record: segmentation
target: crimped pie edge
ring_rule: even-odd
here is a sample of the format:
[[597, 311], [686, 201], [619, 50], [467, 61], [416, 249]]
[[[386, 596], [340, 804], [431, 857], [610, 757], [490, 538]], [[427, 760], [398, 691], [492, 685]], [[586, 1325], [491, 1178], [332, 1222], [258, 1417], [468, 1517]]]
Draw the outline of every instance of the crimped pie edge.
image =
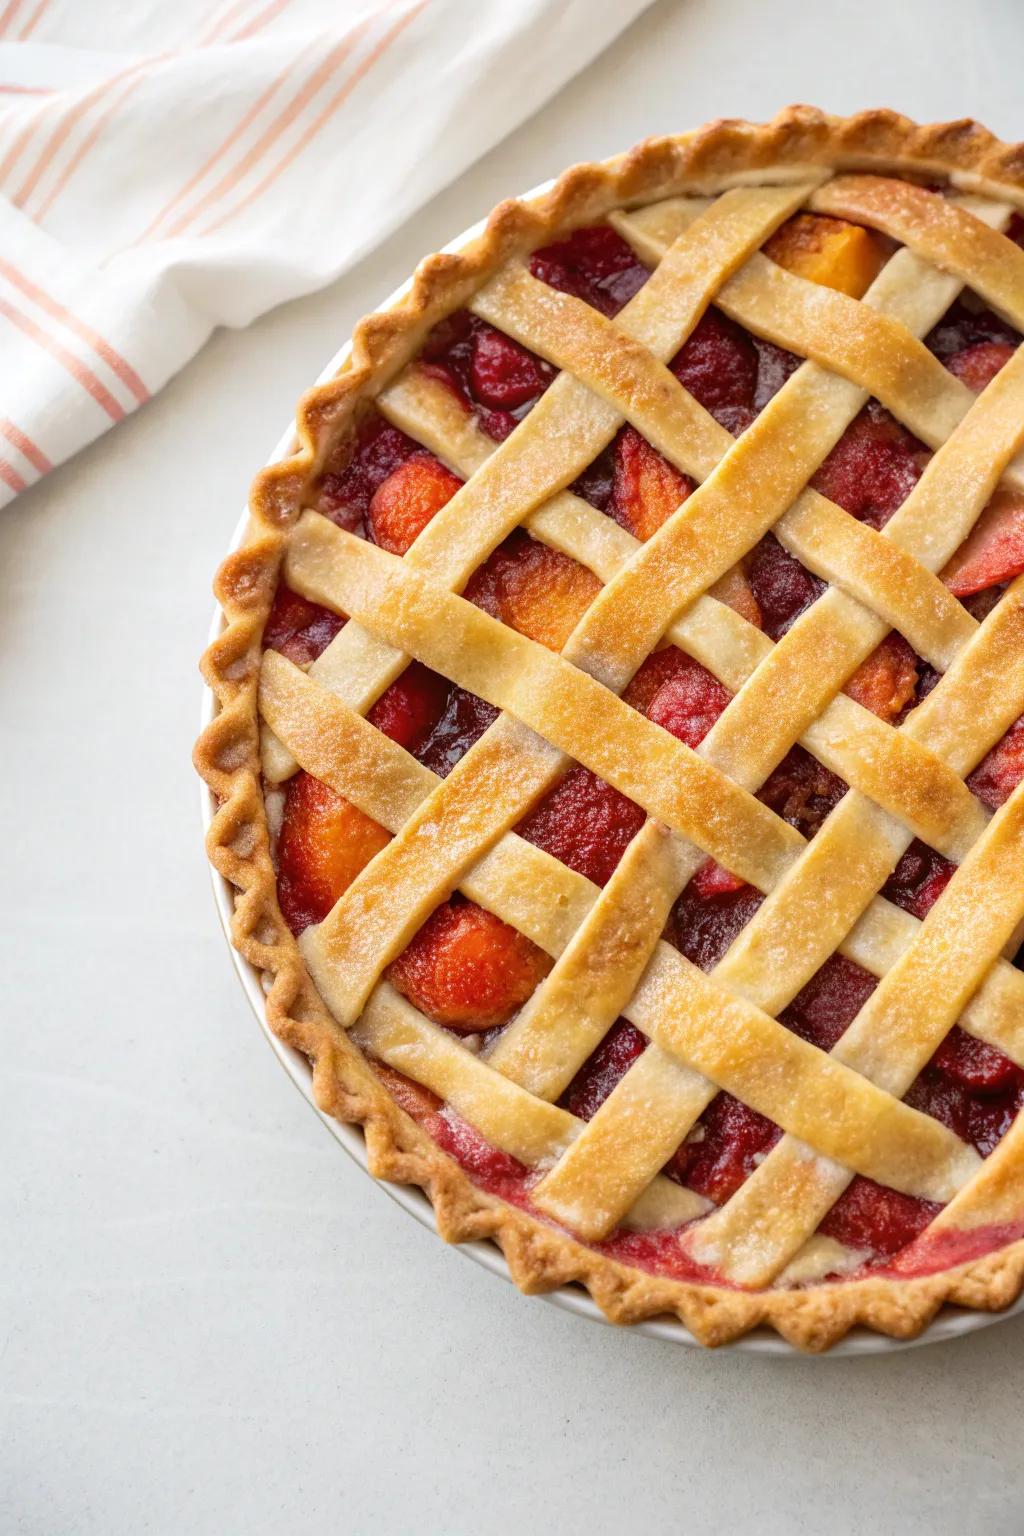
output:
[[880, 1276], [797, 1289], [748, 1292], [655, 1276], [610, 1259], [483, 1191], [401, 1110], [320, 1000], [278, 906], [260, 772], [257, 692], [263, 628], [274, 596], [281, 559], [306, 490], [363, 402], [371, 400], [417, 350], [428, 330], [512, 256], [550, 241], [559, 232], [598, 219], [614, 208], [765, 179], [774, 173], [793, 179], [809, 168], [887, 171], [949, 178], [961, 189], [984, 192], [1024, 207], [1024, 145], [1005, 145], [972, 119], [924, 126], [885, 109], [837, 118], [805, 106], [793, 106], [765, 125], [722, 119], [692, 133], [644, 141], [623, 157], [569, 168], [541, 198], [499, 203], [479, 236], [456, 253], [430, 256], [417, 268], [407, 296], [394, 308], [366, 317], [354, 330], [349, 360], [336, 377], [308, 391], [298, 404], [296, 453], [262, 470], [253, 483], [247, 539], [222, 563], [214, 587], [226, 624], [202, 658], [202, 670], [219, 708], [194, 747], [194, 764], [219, 803], [206, 837], [209, 860], [236, 893], [231, 942], [268, 980], [266, 1018], [276, 1036], [312, 1061], [314, 1098], [323, 1112], [364, 1128], [369, 1170], [378, 1178], [420, 1186], [432, 1201], [439, 1232], [450, 1243], [491, 1238], [500, 1247], [519, 1289], [532, 1294], [575, 1282], [585, 1287], [609, 1321], [622, 1325], [672, 1313], [705, 1345], [725, 1344], [763, 1323], [800, 1349], [821, 1352], [858, 1324], [901, 1340], [918, 1336], [945, 1302], [985, 1311], [1006, 1308], [1024, 1287], [1024, 1240], [940, 1273], [897, 1280]]

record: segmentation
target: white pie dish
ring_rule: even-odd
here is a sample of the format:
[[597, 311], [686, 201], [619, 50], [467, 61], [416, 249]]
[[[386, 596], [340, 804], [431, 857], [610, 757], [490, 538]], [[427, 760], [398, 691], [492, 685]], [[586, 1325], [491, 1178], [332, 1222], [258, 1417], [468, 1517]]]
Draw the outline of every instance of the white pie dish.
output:
[[[367, 1172], [366, 1149], [361, 1127], [338, 1122], [317, 1110], [312, 1093], [312, 1072], [305, 1057], [279, 1040], [270, 1029], [265, 1015], [263, 982], [260, 973], [232, 948], [232, 960], [249, 1002], [273, 1050], [287, 1073], [342, 1147]], [[1024, 1293], [1012, 1307], [1001, 1313], [978, 1312], [946, 1306], [917, 1340], [894, 1340], [862, 1328], [852, 1330], [828, 1352], [835, 1357], [877, 1354], [957, 1337], [1024, 1311]], [[797, 1357], [801, 1353], [768, 1329], [759, 1329], [722, 1348], [745, 1353]], [[384, 1184], [384, 1188], [399, 1205], [424, 1225], [434, 1228], [433, 1210], [427, 1197], [419, 1187]], [[564, 1286], [544, 1297], [553, 1304], [593, 1321], [606, 1321], [595, 1303], [581, 1288]], [[679, 1320], [665, 1317], [634, 1325], [634, 1330], [654, 1338], [698, 1347], [697, 1341]], [[460, 1244], [464, 1252], [485, 1268], [513, 1283], [505, 1258], [495, 1243], [478, 1241]], [[211, 869], [216, 903], [225, 934], [229, 937], [234, 893], [229, 883]], [[266, 462], [272, 463], [290, 454], [296, 446], [293, 427], [289, 425]], [[350, 344], [344, 345], [329, 362], [317, 382], [330, 378], [348, 361]], [[208, 829], [216, 806], [210, 790], [202, 786], [203, 827]], [[483, 225], [477, 223], [444, 248], [454, 252], [478, 235]], [[210, 690], [204, 689], [202, 726], [209, 724], [217, 706]], [[234, 550], [243, 542], [249, 513], [243, 512], [229, 547]], [[378, 307], [385, 310], [400, 302], [410, 287], [408, 280]], [[223, 622], [219, 609], [215, 612], [209, 638], [219, 634]], [[524, 195], [529, 199], [545, 193], [550, 182]]]

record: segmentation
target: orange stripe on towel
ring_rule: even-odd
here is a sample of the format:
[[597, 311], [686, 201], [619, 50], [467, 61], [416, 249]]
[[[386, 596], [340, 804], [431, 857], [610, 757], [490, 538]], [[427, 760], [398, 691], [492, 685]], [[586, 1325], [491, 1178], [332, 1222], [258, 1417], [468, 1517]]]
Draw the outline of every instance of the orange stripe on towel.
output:
[[398, 20], [360, 64], [296, 143], [252, 191], [237, 204], [200, 232], [205, 235], [212, 233], [247, 207], [261, 195], [316, 136], [349, 96], [354, 88], [387, 51], [399, 35], [425, 8], [430, 0], [422, 0]]
[[46, 312], [59, 321], [88, 343], [141, 405], [150, 398], [149, 391], [139, 376], [126, 360], [94, 329], [9, 263], [0, 259], [0, 275]]
[[123, 420], [127, 413], [91, 370], [74, 355], [14, 306], [0, 298], [0, 313], [44, 350], [48, 351], [114, 421]]

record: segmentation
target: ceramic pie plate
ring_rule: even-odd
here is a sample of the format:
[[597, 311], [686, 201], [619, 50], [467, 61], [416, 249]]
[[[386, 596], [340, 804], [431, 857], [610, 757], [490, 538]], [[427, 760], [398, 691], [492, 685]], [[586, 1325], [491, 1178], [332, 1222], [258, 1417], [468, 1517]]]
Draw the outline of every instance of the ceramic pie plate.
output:
[[[281, 1066], [341, 1147], [370, 1176], [362, 1127], [338, 1121], [318, 1110], [312, 1091], [312, 1070], [306, 1058], [274, 1036], [266, 1017], [263, 975], [234, 949], [229, 939], [234, 895], [232, 886], [210, 866], [217, 910], [236, 972], [258, 1022]], [[918, 1339], [900, 1340], [857, 1327], [830, 1348], [828, 1358], [885, 1354], [960, 1337], [1024, 1312], [1024, 1292], [1012, 1306], [998, 1314], [944, 1306]], [[808, 1358], [800, 1351], [769, 1329], [760, 1328], [718, 1348], [723, 1351], [766, 1356]], [[433, 1208], [426, 1194], [418, 1187], [375, 1181], [402, 1209], [432, 1231], [436, 1230]], [[562, 1286], [539, 1299], [593, 1322], [608, 1323], [594, 1301], [580, 1287]], [[703, 1348], [679, 1320], [667, 1317], [633, 1324], [631, 1332], [695, 1348]], [[493, 1274], [514, 1285], [504, 1256], [496, 1244], [486, 1240], [459, 1243], [458, 1250]], [[266, 461], [271, 464], [293, 453], [297, 445], [291, 422]], [[352, 346], [348, 341], [329, 361], [315, 383], [326, 382], [347, 363]], [[210, 827], [217, 804], [206, 785], [201, 786], [201, 801], [204, 832]], [[454, 253], [481, 233], [485, 221], [479, 221], [442, 249]], [[206, 728], [216, 712], [216, 702], [210, 688], [203, 688], [201, 727]], [[249, 512], [244, 509], [225, 555], [239, 547], [244, 539]], [[376, 308], [388, 310], [404, 298], [411, 286], [410, 278]], [[213, 641], [225, 626], [219, 606], [215, 611], [207, 640]], [[542, 195], [554, 184], [549, 181], [522, 195], [524, 202]]]

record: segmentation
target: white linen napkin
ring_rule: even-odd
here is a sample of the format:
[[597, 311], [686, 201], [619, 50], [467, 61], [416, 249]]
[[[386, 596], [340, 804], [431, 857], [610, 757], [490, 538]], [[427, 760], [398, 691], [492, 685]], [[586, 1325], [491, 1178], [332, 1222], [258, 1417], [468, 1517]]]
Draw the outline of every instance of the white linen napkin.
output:
[[145, 401], [195, 353], [216, 325], [242, 326], [278, 303], [325, 285], [355, 263], [421, 205], [533, 112], [644, 10], [650, 0], [195, 0], [0, 0], [0, 506]]

